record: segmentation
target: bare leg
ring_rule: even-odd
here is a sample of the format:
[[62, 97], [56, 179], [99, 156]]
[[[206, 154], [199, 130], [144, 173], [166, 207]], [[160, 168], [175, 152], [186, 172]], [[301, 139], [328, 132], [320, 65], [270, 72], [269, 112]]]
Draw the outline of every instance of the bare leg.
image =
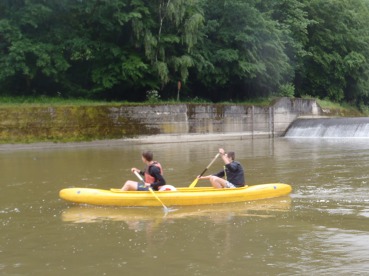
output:
[[210, 180], [211, 183], [214, 188], [225, 188], [226, 186], [226, 180], [223, 179], [215, 176], [211, 176], [209, 180]]
[[126, 181], [121, 190], [126, 191], [137, 191], [138, 183], [134, 181], [129, 180], [127, 181]]

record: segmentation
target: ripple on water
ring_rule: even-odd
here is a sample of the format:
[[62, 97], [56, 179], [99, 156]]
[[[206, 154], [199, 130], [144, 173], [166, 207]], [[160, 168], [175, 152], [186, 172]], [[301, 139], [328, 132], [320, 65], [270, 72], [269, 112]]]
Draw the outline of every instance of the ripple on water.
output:
[[369, 218], [369, 209], [365, 209], [363, 210], [358, 213], [359, 215], [364, 217]]
[[0, 210], [0, 214], [5, 214], [16, 213], [20, 213], [20, 210], [18, 208], [8, 209], [10, 208], [6, 208], [2, 210]]

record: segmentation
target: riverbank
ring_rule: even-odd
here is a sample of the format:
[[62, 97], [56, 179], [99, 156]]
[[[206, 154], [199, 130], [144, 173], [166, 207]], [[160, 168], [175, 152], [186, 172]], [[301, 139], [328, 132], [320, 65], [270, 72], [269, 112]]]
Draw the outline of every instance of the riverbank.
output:
[[[238, 140], [253, 139], [253, 136], [249, 133], [219, 133], [215, 134], [195, 134], [173, 135], [143, 136], [135, 138], [119, 139], [98, 140], [79, 142], [68, 142], [64, 143], [56, 142], [21, 143], [5, 144], [0, 144], [0, 151], [34, 150], [44, 149], [75, 148], [111, 147], [126, 147], [132, 145], [136, 145], [140, 144], [144, 145], [170, 143], [184, 143], [199, 142], [218, 141], [220, 143], [232, 140]], [[267, 137], [267, 133], [259, 133], [258, 139]]]
[[[301, 99], [279, 98], [268, 106], [262, 106], [239, 104], [160, 104], [142, 105], [142, 104], [90, 106], [22, 106], [11, 108], [0, 107], [0, 144], [24, 144], [44, 142], [49, 143], [64, 143], [103, 140], [122, 140], [127, 141], [148, 136], [147, 141], [157, 140], [162, 141], [177, 139], [181, 137], [193, 137], [197, 134], [207, 134], [217, 136], [221, 134], [236, 136], [241, 132], [243, 136], [256, 137], [262, 136], [275, 137], [282, 136], [290, 124], [299, 116], [322, 116], [322, 110], [314, 99]], [[185, 141], [192, 138], [180, 138]]]
[[354, 117], [365, 116], [356, 109], [341, 106], [320, 100], [308, 99], [280, 98], [270, 102], [266, 100], [254, 104], [250, 103], [235, 104], [225, 103], [220, 104], [202, 103], [111, 103], [83, 101], [37, 100], [32, 101], [26, 100], [18, 104], [15, 99], [0, 103], [0, 148], [15, 148], [18, 144], [20, 148], [45, 147], [49, 148], [62, 147], [77, 147], [100, 145], [117, 145], [135, 143], [162, 143], [204, 141], [219, 139], [246, 139], [257, 137], [277, 137], [283, 135], [288, 127], [296, 118], [304, 116]]

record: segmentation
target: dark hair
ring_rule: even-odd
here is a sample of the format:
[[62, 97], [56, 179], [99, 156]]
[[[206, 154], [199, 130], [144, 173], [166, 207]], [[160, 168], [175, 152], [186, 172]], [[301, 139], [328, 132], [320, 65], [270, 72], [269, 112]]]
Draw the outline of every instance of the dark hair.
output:
[[228, 153], [227, 151], [227, 156], [233, 160], [235, 160], [235, 152], [229, 151]]
[[150, 151], [145, 151], [142, 153], [142, 157], [144, 157], [148, 162], [149, 160], [149, 162], [153, 160], [153, 153]]

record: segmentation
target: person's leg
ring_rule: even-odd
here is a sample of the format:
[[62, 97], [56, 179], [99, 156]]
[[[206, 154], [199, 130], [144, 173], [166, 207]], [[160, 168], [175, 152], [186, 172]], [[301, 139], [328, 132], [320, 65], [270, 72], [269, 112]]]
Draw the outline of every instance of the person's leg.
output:
[[121, 190], [126, 191], [137, 191], [138, 183], [134, 181], [129, 180], [127, 181], [126, 181]]
[[210, 182], [214, 188], [225, 188], [226, 186], [226, 180], [223, 179], [215, 176], [211, 176], [209, 180], [210, 180]]

